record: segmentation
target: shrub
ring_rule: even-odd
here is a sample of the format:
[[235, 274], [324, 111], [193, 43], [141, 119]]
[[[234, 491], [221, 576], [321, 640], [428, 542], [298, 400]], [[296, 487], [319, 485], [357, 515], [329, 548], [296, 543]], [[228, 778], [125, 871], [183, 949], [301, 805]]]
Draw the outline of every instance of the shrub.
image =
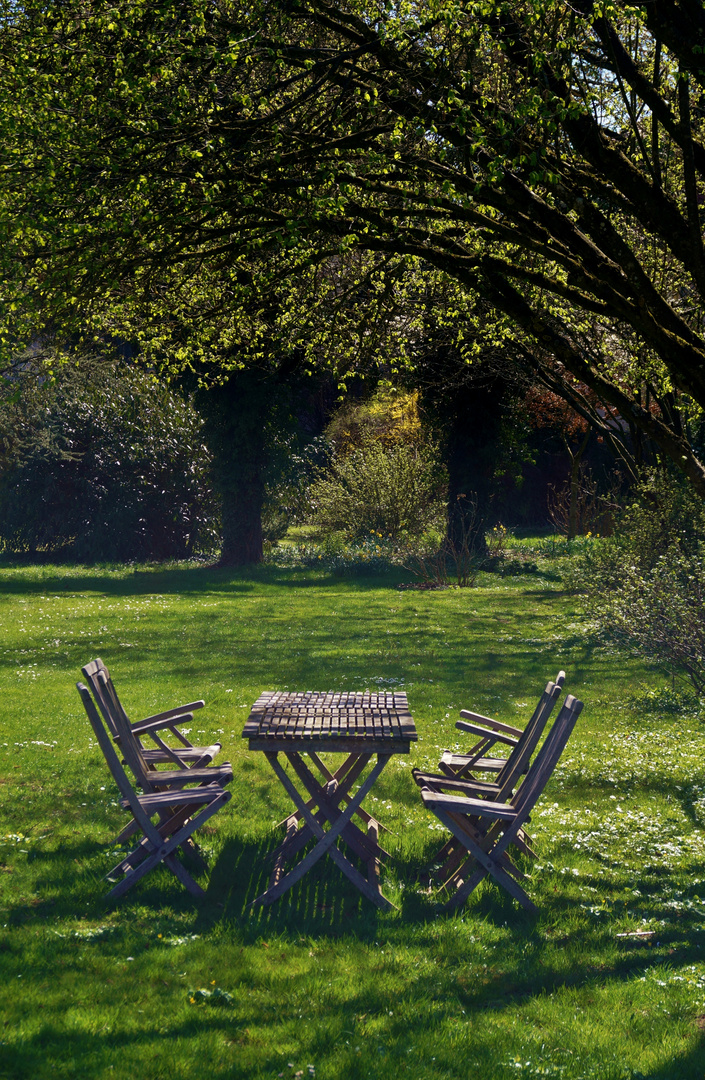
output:
[[212, 550], [217, 538], [216, 506], [207, 483], [209, 456], [200, 435], [201, 421], [189, 402], [147, 374], [128, 365], [83, 360], [80, 364], [60, 367], [55, 379], [48, 378], [40, 365], [30, 362], [9, 387], [0, 406], [0, 428], [6, 440], [14, 436], [14, 452], [0, 473], [0, 541], [7, 551], [60, 551], [82, 561], [179, 558]]
[[417, 445], [423, 440], [422, 425], [419, 413], [419, 394], [417, 390], [409, 391], [382, 385], [377, 388], [371, 398], [363, 402], [348, 400], [337, 412], [328, 425], [326, 432], [327, 439], [337, 451], [348, 452], [353, 448], [359, 448], [371, 440], [392, 447], [400, 444]]
[[366, 438], [360, 447], [334, 457], [328, 471], [320, 475], [309, 491], [315, 523], [328, 532], [339, 531], [352, 538], [377, 533], [396, 541], [402, 535], [421, 535], [444, 514], [444, 499], [447, 482], [444, 470], [439, 464], [435, 447], [429, 444], [386, 446], [381, 442]]
[[610, 637], [630, 646], [647, 659], [665, 662], [686, 674], [698, 693], [705, 691], [705, 507], [692, 492], [666, 475], [661, 474], [652, 477], [639, 488], [636, 499], [625, 511], [613, 536], [587, 548], [576, 560], [570, 574], [571, 582], [586, 595], [589, 610], [602, 630]]

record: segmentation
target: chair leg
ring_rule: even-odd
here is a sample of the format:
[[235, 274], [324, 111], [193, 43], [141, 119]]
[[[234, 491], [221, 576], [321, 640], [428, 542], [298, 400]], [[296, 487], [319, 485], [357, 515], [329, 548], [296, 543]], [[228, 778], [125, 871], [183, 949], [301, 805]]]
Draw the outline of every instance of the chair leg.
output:
[[488, 870], [480, 865], [467, 881], [461, 882], [453, 895], [444, 906], [445, 910], [455, 910], [463, 904], [481, 881], [485, 879], [490, 873], [506, 891], [528, 911], [537, 912], [538, 908], [519, 885], [498, 864], [493, 864], [492, 870]]

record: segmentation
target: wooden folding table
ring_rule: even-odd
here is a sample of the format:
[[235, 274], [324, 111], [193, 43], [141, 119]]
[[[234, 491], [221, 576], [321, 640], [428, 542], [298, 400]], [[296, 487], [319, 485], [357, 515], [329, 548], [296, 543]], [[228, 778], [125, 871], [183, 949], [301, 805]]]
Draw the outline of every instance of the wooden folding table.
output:
[[[387, 854], [379, 845], [380, 822], [361, 806], [393, 754], [408, 753], [417, 736], [405, 693], [362, 692], [354, 693], [313, 692], [299, 693], [267, 691], [256, 700], [242, 734], [252, 750], [262, 751], [296, 807], [286, 820], [286, 838], [273, 854], [274, 866], [267, 889], [252, 903], [271, 903], [292, 886], [323, 856], [327, 854], [366, 897], [382, 909], [393, 906], [381, 892], [379, 877], [380, 859]], [[366, 877], [336, 845], [340, 838], [366, 867]], [[346, 755], [334, 772], [319, 755], [325, 752]], [[300, 786], [296, 785], [278, 758], [282, 752]], [[315, 845], [294, 865], [291, 861], [315, 838]], [[363, 774], [375, 755], [377, 759], [363, 780]], [[304, 759], [305, 753], [318, 774], [314, 773]]]

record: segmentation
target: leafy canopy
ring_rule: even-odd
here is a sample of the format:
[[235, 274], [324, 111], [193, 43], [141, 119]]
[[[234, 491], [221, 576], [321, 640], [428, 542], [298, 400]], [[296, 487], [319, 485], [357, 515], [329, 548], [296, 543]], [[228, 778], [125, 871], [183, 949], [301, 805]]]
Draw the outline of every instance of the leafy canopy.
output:
[[705, 267], [700, 219], [705, 167], [701, 95], [705, 88], [705, 11], [699, 0], [624, 3], [425, 0], [423, 4], [324, 0], [191, 0], [179, 6], [138, 1], [49, 4], [3, 0], [0, 45], [2, 255], [8, 286], [5, 334], [8, 345], [42, 323], [126, 335], [180, 366], [254, 353], [268, 333], [328, 352], [348, 348], [353, 327], [361, 340], [379, 317], [398, 329], [400, 309], [421, 311], [426, 278], [445, 284], [450, 322], [476, 319], [480, 298], [500, 313], [491, 333], [543, 382], [588, 412], [579, 383], [659, 447], [705, 496], [705, 470], [688, 438], [687, 421], [705, 406], [705, 340], [702, 327]]

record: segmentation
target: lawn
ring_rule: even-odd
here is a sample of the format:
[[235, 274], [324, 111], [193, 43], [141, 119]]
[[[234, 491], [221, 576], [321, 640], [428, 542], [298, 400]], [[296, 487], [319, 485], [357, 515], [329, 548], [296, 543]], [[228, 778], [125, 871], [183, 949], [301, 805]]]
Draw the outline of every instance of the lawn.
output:
[[[198, 566], [116, 567], [0, 566], [2, 723], [0, 740], [0, 1076], [4, 1078], [263, 1078], [316, 1076], [321, 1080], [546, 1077], [579, 1080], [702, 1078], [705, 1068], [705, 734], [697, 703], [674, 691], [666, 676], [598, 641], [560, 577], [560, 561], [538, 557], [529, 574], [483, 576], [473, 590], [401, 591], [395, 570], [376, 576], [334, 576], [325, 568], [264, 566], [244, 573]], [[240, 736], [250, 705], [266, 689], [406, 689], [420, 739], [409, 761], [398, 757], [383, 775], [369, 804], [392, 831], [383, 887], [398, 909], [382, 913], [363, 900], [328, 859], [271, 908], [247, 907], [266, 883], [259, 858], [278, 842], [274, 827], [289, 805], [262, 755], [250, 754]], [[424, 812], [410, 766], [435, 767], [442, 749], [465, 745], [453, 722], [464, 706], [519, 724], [529, 717], [543, 684], [563, 666], [568, 690], [585, 701], [584, 713], [531, 824], [540, 855], [527, 888], [541, 911], [530, 915], [486, 882], [458, 915], [442, 914], [420, 871], [443, 839], [436, 819]], [[220, 740], [235, 772], [232, 801], [201, 835], [211, 867], [205, 899], [194, 900], [163, 870], [150, 874], [117, 905], [106, 903], [103, 875], [115, 860], [111, 843], [123, 822], [114, 788], [74, 689], [82, 664], [99, 654], [107, 664], [132, 719], [202, 696], [207, 701], [190, 728], [193, 741]]]

